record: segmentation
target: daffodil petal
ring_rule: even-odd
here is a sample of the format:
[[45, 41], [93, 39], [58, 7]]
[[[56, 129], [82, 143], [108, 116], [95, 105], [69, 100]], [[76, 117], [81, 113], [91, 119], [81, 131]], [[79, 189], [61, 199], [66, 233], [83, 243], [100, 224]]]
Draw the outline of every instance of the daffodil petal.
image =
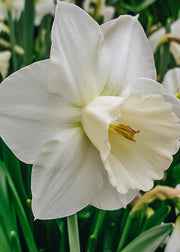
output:
[[100, 171], [102, 164], [97, 151], [93, 146], [85, 135], [81, 128], [72, 128], [59, 132], [61, 133], [51, 140], [43, 147], [42, 151], [34, 165], [32, 171], [32, 207], [35, 218], [40, 219], [50, 219], [64, 217], [75, 213], [89, 204], [97, 191], [101, 189], [103, 183]]
[[71, 118], [75, 118], [76, 113], [76, 109], [71, 107], [57, 95], [49, 93], [46, 86], [49, 67], [49, 60], [45, 60], [40, 62], [35, 63], [16, 72], [1, 83], [0, 90], [0, 134], [2, 138], [19, 159], [27, 163], [33, 163], [35, 160], [45, 142], [55, 135], [59, 130], [60, 127], [67, 126], [67, 121]]
[[125, 96], [126, 96], [132, 93], [133, 92], [141, 93], [143, 95], [155, 94], [159, 94], [163, 96], [164, 100], [172, 105], [172, 109], [173, 111], [180, 120], [180, 100], [170, 93], [169, 90], [162, 85], [157, 82], [153, 80], [142, 78], [140, 78], [135, 80], [123, 91], [122, 95]]
[[58, 1], [56, 11], [52, 32], [52, 42], [51, 55], [50, 55], [52, 62], [51, 69], [52, 69], [48, 84], [49, 91], [61, 94], [66, 100], [80, 106], [87, 104], [89, 102], [95, 97], [100, 94], [105, 84], [107, 72], [106, 67], [108, 60], [104, 44], [104, 38], [99, 26], [87, 13], [75, 5]]
[[163, 82], [162, 81], [163, 86], [167, 88], [172, 94], [176, 96], [177, 93], [180, 92], [180, 68], [176, 67], [177, 68], [174, 68], [168, 71], [164, 77]]
[[119, 192], [125, 194], [131, 189], [135, 189], [147, 191], [153, 187], [153, 180], [162, 179], [163, 175], [163, 171], [167, 169], [172, 161], [172, 156], [178, 151], [179, 145], [180, 126], [176, 116], [171, 111], [171, 105], [166, 102], [165, 104], [161, 95], [142, 96], [139, 94], [131, 94], [121, 107], [121, 116], [118, 120], [118, 122], [124, 125], [128, 125], [132, 127], [132, 129], [141, 131], [134, 136], [135, 142], [129, 140], [115, 132], [109, 130], [109, 142], [111, 146], [110, 156], [103, 162], [108, 173], [110, 182], [117, 190]]
[[103, 173], [103, 182], [104, 180], [103, 186], [101, 190], [97, 192], [91, 203], [91, 205], [92, 205], [100, 209], [109, 210], [113, 210], [125, 207], [133, 200], [138, 193], [138, 190], [130, 190], [125, 194], [121, 194], [110, 184], [107, 175], [107, 173], [104, 168], [101, 172], [102, 175]]
[[125, 15], [113, 20], [108, 22], [102, 25], [101, 26], [108, 49], [110, 53], [111, 57], [109, 61], [109, 65], [110, 73], [106, 85], [102, 94], [105, 95], [120, 95], [124, 87], [125, 87], [131, 83], [133, 79], [141, 77], [156, 79], [156, 72], [154, 63], [153, 54], [146, 36], [140, 23], [138, 22], [137, 17], [127, 16], [129, 15]]

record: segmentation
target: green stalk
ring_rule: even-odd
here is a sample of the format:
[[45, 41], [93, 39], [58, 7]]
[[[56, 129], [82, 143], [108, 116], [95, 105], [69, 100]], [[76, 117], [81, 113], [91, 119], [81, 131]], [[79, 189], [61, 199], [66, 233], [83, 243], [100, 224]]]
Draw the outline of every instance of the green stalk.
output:
[[120, 240], [118, 245], [117, 252], [120, 252], [124, 246], [126, 242], [127, 236], [132, 223], [133, 217], [134, 219], [134, 214], [131, 214], [131, 211], [130, 214], [128, 216], [127, 220], [125, 224], [125, 226], [122, 233]]
[[16, 42], [15, 37], [14, 24], [12, 20], [11, 13], [10, 9], [8, 12], [8, 21], [10, 32], [10, 39], [12, 54], [13, 67], [13, 71], [17, 70], [17, 59], [15, 49]]
[[75, 215], [69, 216], [67, 218], [68, 236], [69, 242], [70, 252], [75, 252], [73, 251], [80, 252], [80, 247], [79, 234], [78, 227], [77, 214], [73, 214]]
[[106, 211], [102, 210], [97, 210], [96, 212], [96, 216], [95, 216], [92, 228], [92, 231], [91, 231], [89, 239], [88, 238], [87, 252], [92, 252], [96, 251], [96, 249], [97, 245], [100, 232], [101, 232], [103, 223], [105, 219], [106, 213]]
[[0, 142], [3, 144], [1, 144], [3, 159], [13, 180], [13, 182], [15, 185], [21, 198], [22, 200], [22, 198], [26, 200], [27, 198], [27, 194], [25, 190], [23, 180], [20, 166], [20, 162], [14, 155], [10, 150], [5, 144], [4, 142]]
[[[36, 244], [33, 236], [32, 231], [29, 224], [26, 214], [20, 199], [13, 182], [11, 178], [9, 173], [7, 172], [6, 171], [7, 180], [10, 188], [13, 195], [14, 204], [16, 209], [17, 214], [20, 221], [20, 225], [24, 234], [24, 236], [27, 246], [29, 250], [30, 251], [37, 252], [38, 250], [36, 246]], [[5, 172], [6, 170], [6, 169], [5, 165], [1, 164], [3, 165]]]
[[26, 65], [31, 64], [33, 60], [32, 55], [33, 57], [34, 36], [34, 17], [35, 13], [34, 6], [34, 1], [32, 0], [25, 0], [25, 7], [23, 15], [23, 32], [24, 54], [24, 65]]

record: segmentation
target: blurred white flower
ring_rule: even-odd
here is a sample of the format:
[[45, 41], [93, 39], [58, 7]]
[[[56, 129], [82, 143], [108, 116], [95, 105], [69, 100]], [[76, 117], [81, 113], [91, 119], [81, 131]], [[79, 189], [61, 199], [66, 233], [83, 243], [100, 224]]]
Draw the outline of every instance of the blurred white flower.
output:
[[180, 65], [180, 19], [177, 19], [171, 26], [171, 30], [170, 34], [166, 34], [165, 29], [164, 27], [161, 28], [157, 31], [156, 31], [149, 36], [149, 41], [151, 46], [153, 50], [153, 52], [155, 52], [158, 46], [158, 44], [162, 42], [163, 41], [170, 41], [170, 50], [174, 57], [176, 61], [176, 63]]
[[134, 206], [133, 207], [131, 211], [132, 213], [138, 211], [143, 208], [144, 208], [144, 205], [149, 204], [155, 200], [157, 199], [161, 200], [172, 199], [176, 198], [180, 196], [180, 188], [172, 188], [168, 186], [164, 186], [158, 185], [153, 188], [153, 189], [148, 192], [144, 193], [142, 196], [138, 196], [138, 198], [133, 203]]
[[[104, 20], [102, 21], [106, 22], [112, 19], [114, 15], [115, 10], [114, 7], [110, 6], [106, 6], [105, 1], [106, 0], [101, 0], [101, 3], [97, 9], [96, 17], [104, 16]], [[91, 6], [92, 3], [97, 4], [98, 4], [98, 1], [96, 0], [85, 0], [83, 3], [83, 9], [87, 12], [91, 14], [93, 17], [95, 9], [95, 8]]]
[[6, 76], [8, 71], [9, 65], [9, 61], [11, 56], [11, 52], [9, 51], [2, 51], [4, 52], [0, 52], [0, 72], [3, 78], [3, 80]]
[[176, 187], [176, 189], [180, 189], [180, 184], [177, 184]]
[[54, 15], [55, 11], [55, 7], [56, 5], [54, 0], [36, 0], [35, 3], [35, 25], [39, 25], [43, 17], [48, 14]]
[[0, 22], [0, 33], [1, 33], [3, 26], [3, 22]]
[[0, 0], [0, 20], [6, 20], [8, 17], [8, 10], [11, 11], [12, 18], [13, 20], [21, 18], [20, 17], [20, 15], [24, 8], [24, 0]]
[[176, 67], [176, 68], [169, 70], [164, 77], [162, 84], [174, 95], [178, 98], [180, 99], [180, 68]]
[[175, 226], [168, 242], [166, 246], [164, 251], [167, 252], [179, 252], [180, 250], [180, 216], [179, 216], [176, 221]]
[[172, 160], [172, 155], [176, 153], [179, 147], [180, 127], [178, 118], [180, 107], [176, 98], [168, 93], [162, 86], [156, 82], [156, 74], [152, 52], [143, 29], [136, 17], [125, 15], [99, 26], [85, 11], [75, 5], [58, 1], [52, 32], [52, 45], [50, 59], [34, 63], [14, 73], [3, 82], [0, 87], [0, 135], [18, 158], [27, 163], [33, 163], [32, 176], [32, 205], [34, 216], [41, 219], [57, 218], [70, 215], [90, 204], [101, 209], [111, 210], [126, 206], [135, 197], [139, 190], [149, 190], [153, 185], [153, 179], [162, 179], [164, 170], [168, 168]]
[[74, 0], [60, 0], [68, 3], [72, 3], [75, 4], [76, 1]]

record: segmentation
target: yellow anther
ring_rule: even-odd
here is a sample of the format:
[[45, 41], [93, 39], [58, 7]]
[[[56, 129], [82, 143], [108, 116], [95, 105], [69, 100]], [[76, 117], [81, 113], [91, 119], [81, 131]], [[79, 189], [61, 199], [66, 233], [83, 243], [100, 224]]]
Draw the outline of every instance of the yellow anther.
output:
[[131, 128], [130, 126], [124, 125], [116, 121], [114, 123], [109, 125], [109, 130], [116, 132], [122, 136], [126, 138], [131, 141], [136, 142], [136, 139], [135, 141], [134, 136], [136, 133], [140, 133], [140, 132], [138, 129], [137, 131]]

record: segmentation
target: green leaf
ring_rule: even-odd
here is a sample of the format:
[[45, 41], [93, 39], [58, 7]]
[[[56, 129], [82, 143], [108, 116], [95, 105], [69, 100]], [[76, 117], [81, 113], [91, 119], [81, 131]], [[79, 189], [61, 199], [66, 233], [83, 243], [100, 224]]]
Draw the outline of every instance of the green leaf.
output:
[[34, 34], [34, 1], [25, 0], [25, 7], [23, 15], [23, 26], [24, 44], [24, 64], [27, 65], [31, 63], [32, 63], [33, 50], [33, 46], [34, 40], [33, 42]]
[[2, 252], [11, 252], [11, 248], [9, 244], [9, 239], [7, 239], [6, 235], [2, 226], [1, 224], [0, 227], [0, 239], [1, 243], [0, 247]]
[[[12, 204], [14, 205], [17, 215], [18, 218], [20, 222], [20, 225], [22, 229], [27, 246], [30, 252], [31, 251], [36, 252], [37, 250], [36, 244], [34, 239], [30, 225], [28, 220], [22, 203], [15, 186], [11, 177], [7, 170], [5, 165], [4, 163], [0, 163], [4, 170], [7, 182], [7, 184], [12, 195]], [[12, 211], [10, 207], [6, 210], [8, 211]], [[14, 235], [14, 239], [16, 238]], [[6, 196], [7, 198], [7, 193]]]
[[136, 7], [136, 11], [137, 13], [143, 10], [148, 7], [152, 4], [158, 0], [146, 0], [144, 1]]
[[154, 214], [149, 218], [147, 220], [144, 226], [143, 227], [143, 231], [155, 226], [160, 225], [165, 219], [170, 212], [171, 211], [171, 207], [166, 205], [167, 206], [164, 206], [156, 210]]
[[107, 211], [101, 210], [97, 210], [92, 226], [92, 227], [88, 241], [87, 250], [87, 252], [92, 252], [96, 251], [97, 243], [98, 243], [99, 235], [102, 229], [104, 220], [105, 220], [106, 212]]
[[125, 247], [121, 252], [132, 252], [136, 251], [141, 252], [147, 251], [145, 252], [153, 252], [158, 248], [161, 243], [161, 242], [169, 235], [173, 228], [173, 224], [171, 223], [167, 223], [169, 224], [162, 224], [152, 228], [148, 230], [140, 235], [134, 240]]
[[[4, 251], [10, 252], [17, 251], [21, 252], [20, 242], [19, 240], [17, 223], [15, 211], [14, 206], [14, 204], [11, 198], [11, 193], [9, 189], [7, 178], [7, 175], [8, 171], [5, 166], [0, 159], [0, 221], [0, 248], [2, 252], [6, 252]], [[16, 248], [16, 250], [13, 249]]]
[[7, 170], [11, 177], [16, 188], [21, 199], [27, 199], [27, 195], [25, 189], [22, 176], [20, 165], [20, 162], [6, 145], [2, 140], [1, 142], [2, 154], [4, 162], [5, 162]]
[[142, 3], [135, 5], [123, 3], [121, 5], [122, 9], [123, 7], [126, 11], [135, 12], [133, 13], [138, 13], [145, 9], [158, 0], [146, 0], [142, 2]]
[[65, 224], [63, 220], [61, 219], [57, 219], [56, 221], [58, 229], [59, 229], [60, 235], [60, 250], [58, 251], [64, 251], [68, 250], [66, 248], [66, 241], [65, 228]]
[[173, 177], [176, 182], [176, 184], [180, 183], [180, 164], [178, 164], [174, 166], [173, 169]]

